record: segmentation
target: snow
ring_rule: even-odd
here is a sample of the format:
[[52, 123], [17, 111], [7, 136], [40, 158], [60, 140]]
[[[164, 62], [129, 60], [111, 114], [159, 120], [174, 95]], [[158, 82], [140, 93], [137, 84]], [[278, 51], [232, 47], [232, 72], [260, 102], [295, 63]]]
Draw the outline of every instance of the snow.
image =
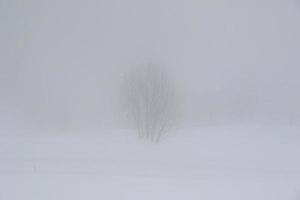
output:
[[172, 132], [157, 145], [137, 138], [131, 130], [106, 130], [88, 133], [14, 134], [1, 135], [0, 142], [0, 199], [16, 200], [61, 199], [81, 200], [86, 199], [103, 199], [107, 200], [126, 199], [134, 200], [139, 199], [197, 199], [215, 200], [219, 199], [238, 200], [272, 200], [296, 200], [300, 193], [300, 163], [299, 159], [300, 147], [299, 127], [233, 126], [211, 127], [207, 126], [182, 129]]
[[[156, 0], [152, 1], [128, 0], [72, 1], [0, 0], [0, 200], [186, 200], [300, 200], [300, 194], [300, 83], [299, 79], [300, 69], [300, 23], [299, 0], [199, 0]], [[133, 131], [113, 128], [128, 127], [119, 109], [121, 102], [119, 92], [122, 77], [130, 67], [152, 64], [163, 66], [174, 79], [182, 98], [182, 124], [188, 128], [182, 127], [163, 138], [158, 145], [139, 139]]]

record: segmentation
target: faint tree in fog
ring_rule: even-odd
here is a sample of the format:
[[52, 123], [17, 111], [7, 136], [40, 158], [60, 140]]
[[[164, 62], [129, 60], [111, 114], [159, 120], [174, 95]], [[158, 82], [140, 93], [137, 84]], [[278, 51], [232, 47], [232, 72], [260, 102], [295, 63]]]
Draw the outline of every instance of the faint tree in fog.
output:
[[151, 140], [156, 143], [160, 140], [161, 136], [171, 129], [178, 119], [179, 103], [176, 89], [169, 75], [161, 67], [150, 65], [148, 66], [144, 66], [133, 68], [124, 76], [124, 81], [122, 87], [122, 94], [124, 101], [124, 105], [126, 109], [127, 113], [137, 130], [139, 137]]

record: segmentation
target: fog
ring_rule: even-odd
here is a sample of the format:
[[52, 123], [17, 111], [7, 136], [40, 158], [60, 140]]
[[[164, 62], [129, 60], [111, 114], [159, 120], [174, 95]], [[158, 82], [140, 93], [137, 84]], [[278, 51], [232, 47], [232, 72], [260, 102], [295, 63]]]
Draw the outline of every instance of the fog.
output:
[[92, 199], [116, 200], [120, 199], [141, 200], [165, 199], [214, 200], [220, 199], [241, 200], [295, 200], [300, 198], [300, 134], [300, 55], [300, 0], [71, 0], [0, 0], [0, 199], [17, 200], [32, 200], [69, 199], [73, 200]]
[[140, 0], [101, 0], [76, 1], [0, 0], [0, 7], [0, 132], [19, 131], [69, 131], [96, 130], [104, 128], [123, 128], [127, 126], [120, 121], [118, 89], [122, 75], [129, 67], [155, 63], [166, 68], [173, 77], [181, 94], [183, 113], [181, 126], [194, 126], [238, 124], [269, 124], [300, 125], [300, 81], [299, 77], [300, 69], [300, 3], [294, 0], [197, 0], [154, 0], [150, 1]]

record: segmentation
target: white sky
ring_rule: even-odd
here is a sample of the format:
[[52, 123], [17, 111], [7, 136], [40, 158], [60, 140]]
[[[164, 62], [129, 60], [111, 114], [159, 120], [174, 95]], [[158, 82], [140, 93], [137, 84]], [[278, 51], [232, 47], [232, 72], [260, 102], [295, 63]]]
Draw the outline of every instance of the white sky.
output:
[[0, 0], [0, 120], [0, 130], [22, 129], [71, 130], [107, 127], [115, 127], [118, 116], [116, 90], [121, 75], [127, 66], [155, 62], [166, 67], [173, 74], [182, 93], [184, 113], [184, 124], [200, 125], [205, 124], [259, 123], [288, 124], [300, 124], [300, 81], [299, 76], [300, 68], [300, 2], [295, 0], [216, 0], [212, 1], [190, 0], [89, 0], [85, 1], [49, 0]]

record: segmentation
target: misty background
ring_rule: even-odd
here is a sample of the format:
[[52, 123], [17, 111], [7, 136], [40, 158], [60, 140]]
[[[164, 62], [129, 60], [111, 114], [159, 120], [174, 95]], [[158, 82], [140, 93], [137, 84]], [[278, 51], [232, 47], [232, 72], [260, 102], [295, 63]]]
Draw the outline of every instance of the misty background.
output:
[[295, 0], [177, 0], [100, 0], [74, 1], [0, 0], [0, 133], [15, 131], [66, 131], [97, 130], [103, 128], [124, 128], [119, 116], [118, 89], [122, 75], [130, 66], [144, 65], [150, 63], [157, 63], [168, 70], [174, 78], [182, 97], [183, 119], [182, 126], [222, 125], [233, 124], [249, 124], [300, 125], [300, 78], [300, 2]]

